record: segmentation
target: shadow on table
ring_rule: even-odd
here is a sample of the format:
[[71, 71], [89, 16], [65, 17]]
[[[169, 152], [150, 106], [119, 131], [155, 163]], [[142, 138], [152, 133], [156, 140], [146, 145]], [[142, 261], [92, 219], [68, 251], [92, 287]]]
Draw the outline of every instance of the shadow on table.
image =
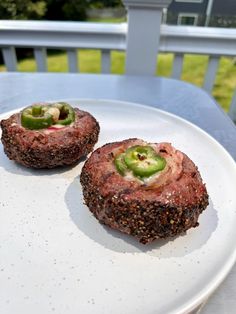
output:
[[70, 185], [67, 190], [65, 196], [65, 201], [69, 210], [71, 219], [81, 232], [92, 240], [105, 248], [116, 252], [125, 253], [145, 253], [160, 258], [179, 257], [187, 255], [203, 246], [211, 236], [217, 226], [218, 220], [217, 213], [213, 206], [212, 201], [206, 210], [199, 216], [200, 227], [194, 228], [179, 236], [169, 240], [160, 239], [146, 246], [138, 242], [132, 237], [110, 228], [99, 223], [89, 210], [83, 203], [83, 197], [78, 176]]

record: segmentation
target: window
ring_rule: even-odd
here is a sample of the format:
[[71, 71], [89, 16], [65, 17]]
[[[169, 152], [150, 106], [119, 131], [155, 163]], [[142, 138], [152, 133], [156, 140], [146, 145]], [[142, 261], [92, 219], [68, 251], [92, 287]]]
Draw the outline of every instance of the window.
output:
[[192, 25], [196, 26], [198, 21], [198, 16], [197, 14], [185, 13], [181, 13], [178, 15], [178, 19], [177, 24], [180, 25]]

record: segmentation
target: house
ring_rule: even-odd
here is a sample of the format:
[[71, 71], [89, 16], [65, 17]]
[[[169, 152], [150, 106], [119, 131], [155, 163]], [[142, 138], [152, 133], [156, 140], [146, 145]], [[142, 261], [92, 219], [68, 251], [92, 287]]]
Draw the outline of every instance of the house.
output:
[[166, 11], [164, 13], [164, 23], [170, 24], [204, 26], [215, 26], [232, 27], [236, 27], [236, 1], [234, 0], [177, 0], [173, 0]]

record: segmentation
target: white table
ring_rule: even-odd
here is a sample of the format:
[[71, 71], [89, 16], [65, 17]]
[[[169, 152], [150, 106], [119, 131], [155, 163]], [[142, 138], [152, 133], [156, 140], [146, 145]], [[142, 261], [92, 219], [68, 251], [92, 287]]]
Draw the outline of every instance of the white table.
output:
[[[83, 98], [110, 99], [121, 100], [149, 105], [171, 112], [192, 122], [202, 128], [220, 142], [232, 156], [236, 161], [236, 127], [232, 122], [224, 113], [212, 97], [202, 90], [191, 85], [180, 81], [155, 77], [141, 77], [106, 75], [71, 74], [7, 73], [2, 73], [0, 76], [0, 113], [25, 106], [33, 102], [57, 99], [74, 98], [72, 99]], [[236, 313], [236, 267], [234, 267], [229, 275], [226, 279], [206, 304], [200, 313], [209, 314], [230, 314]]]

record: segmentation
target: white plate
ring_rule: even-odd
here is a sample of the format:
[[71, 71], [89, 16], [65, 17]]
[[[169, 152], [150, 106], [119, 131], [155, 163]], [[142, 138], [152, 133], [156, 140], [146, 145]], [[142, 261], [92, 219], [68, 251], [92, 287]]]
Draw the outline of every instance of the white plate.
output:
[[[210, 204], [200, 217], [200, 226], [170, 241], [157, 241], [149, 246], [138, 244], [134, 239], [99, 224], [83, 203], [79, 179], [82, 163], [72, 168], [52, 170], [32, 170], [22, 167], [6, 158], [1, 145], [0, 152], [0, 294], [0, 314], [28, 314], [66, 313], [75, 314], [118, 314], [185, 313], [203, 301], [220, 283], [233, 265], [236, 255], [236, 192], [236, 167], [234, 161], [218, 143], [203, 131], [182, 119], [153, 108], [124, 102], [96, 100], [72, 100], [68, 102], [92, 113], [100, 123], [101, 131], [97, 147], [105, 143], [132, 137], [138, 137], [151, 142], [167, 141], [186, 153], [198, 166], [210, 196]], [[9, 113], [0, 116], [5, 118]]]

